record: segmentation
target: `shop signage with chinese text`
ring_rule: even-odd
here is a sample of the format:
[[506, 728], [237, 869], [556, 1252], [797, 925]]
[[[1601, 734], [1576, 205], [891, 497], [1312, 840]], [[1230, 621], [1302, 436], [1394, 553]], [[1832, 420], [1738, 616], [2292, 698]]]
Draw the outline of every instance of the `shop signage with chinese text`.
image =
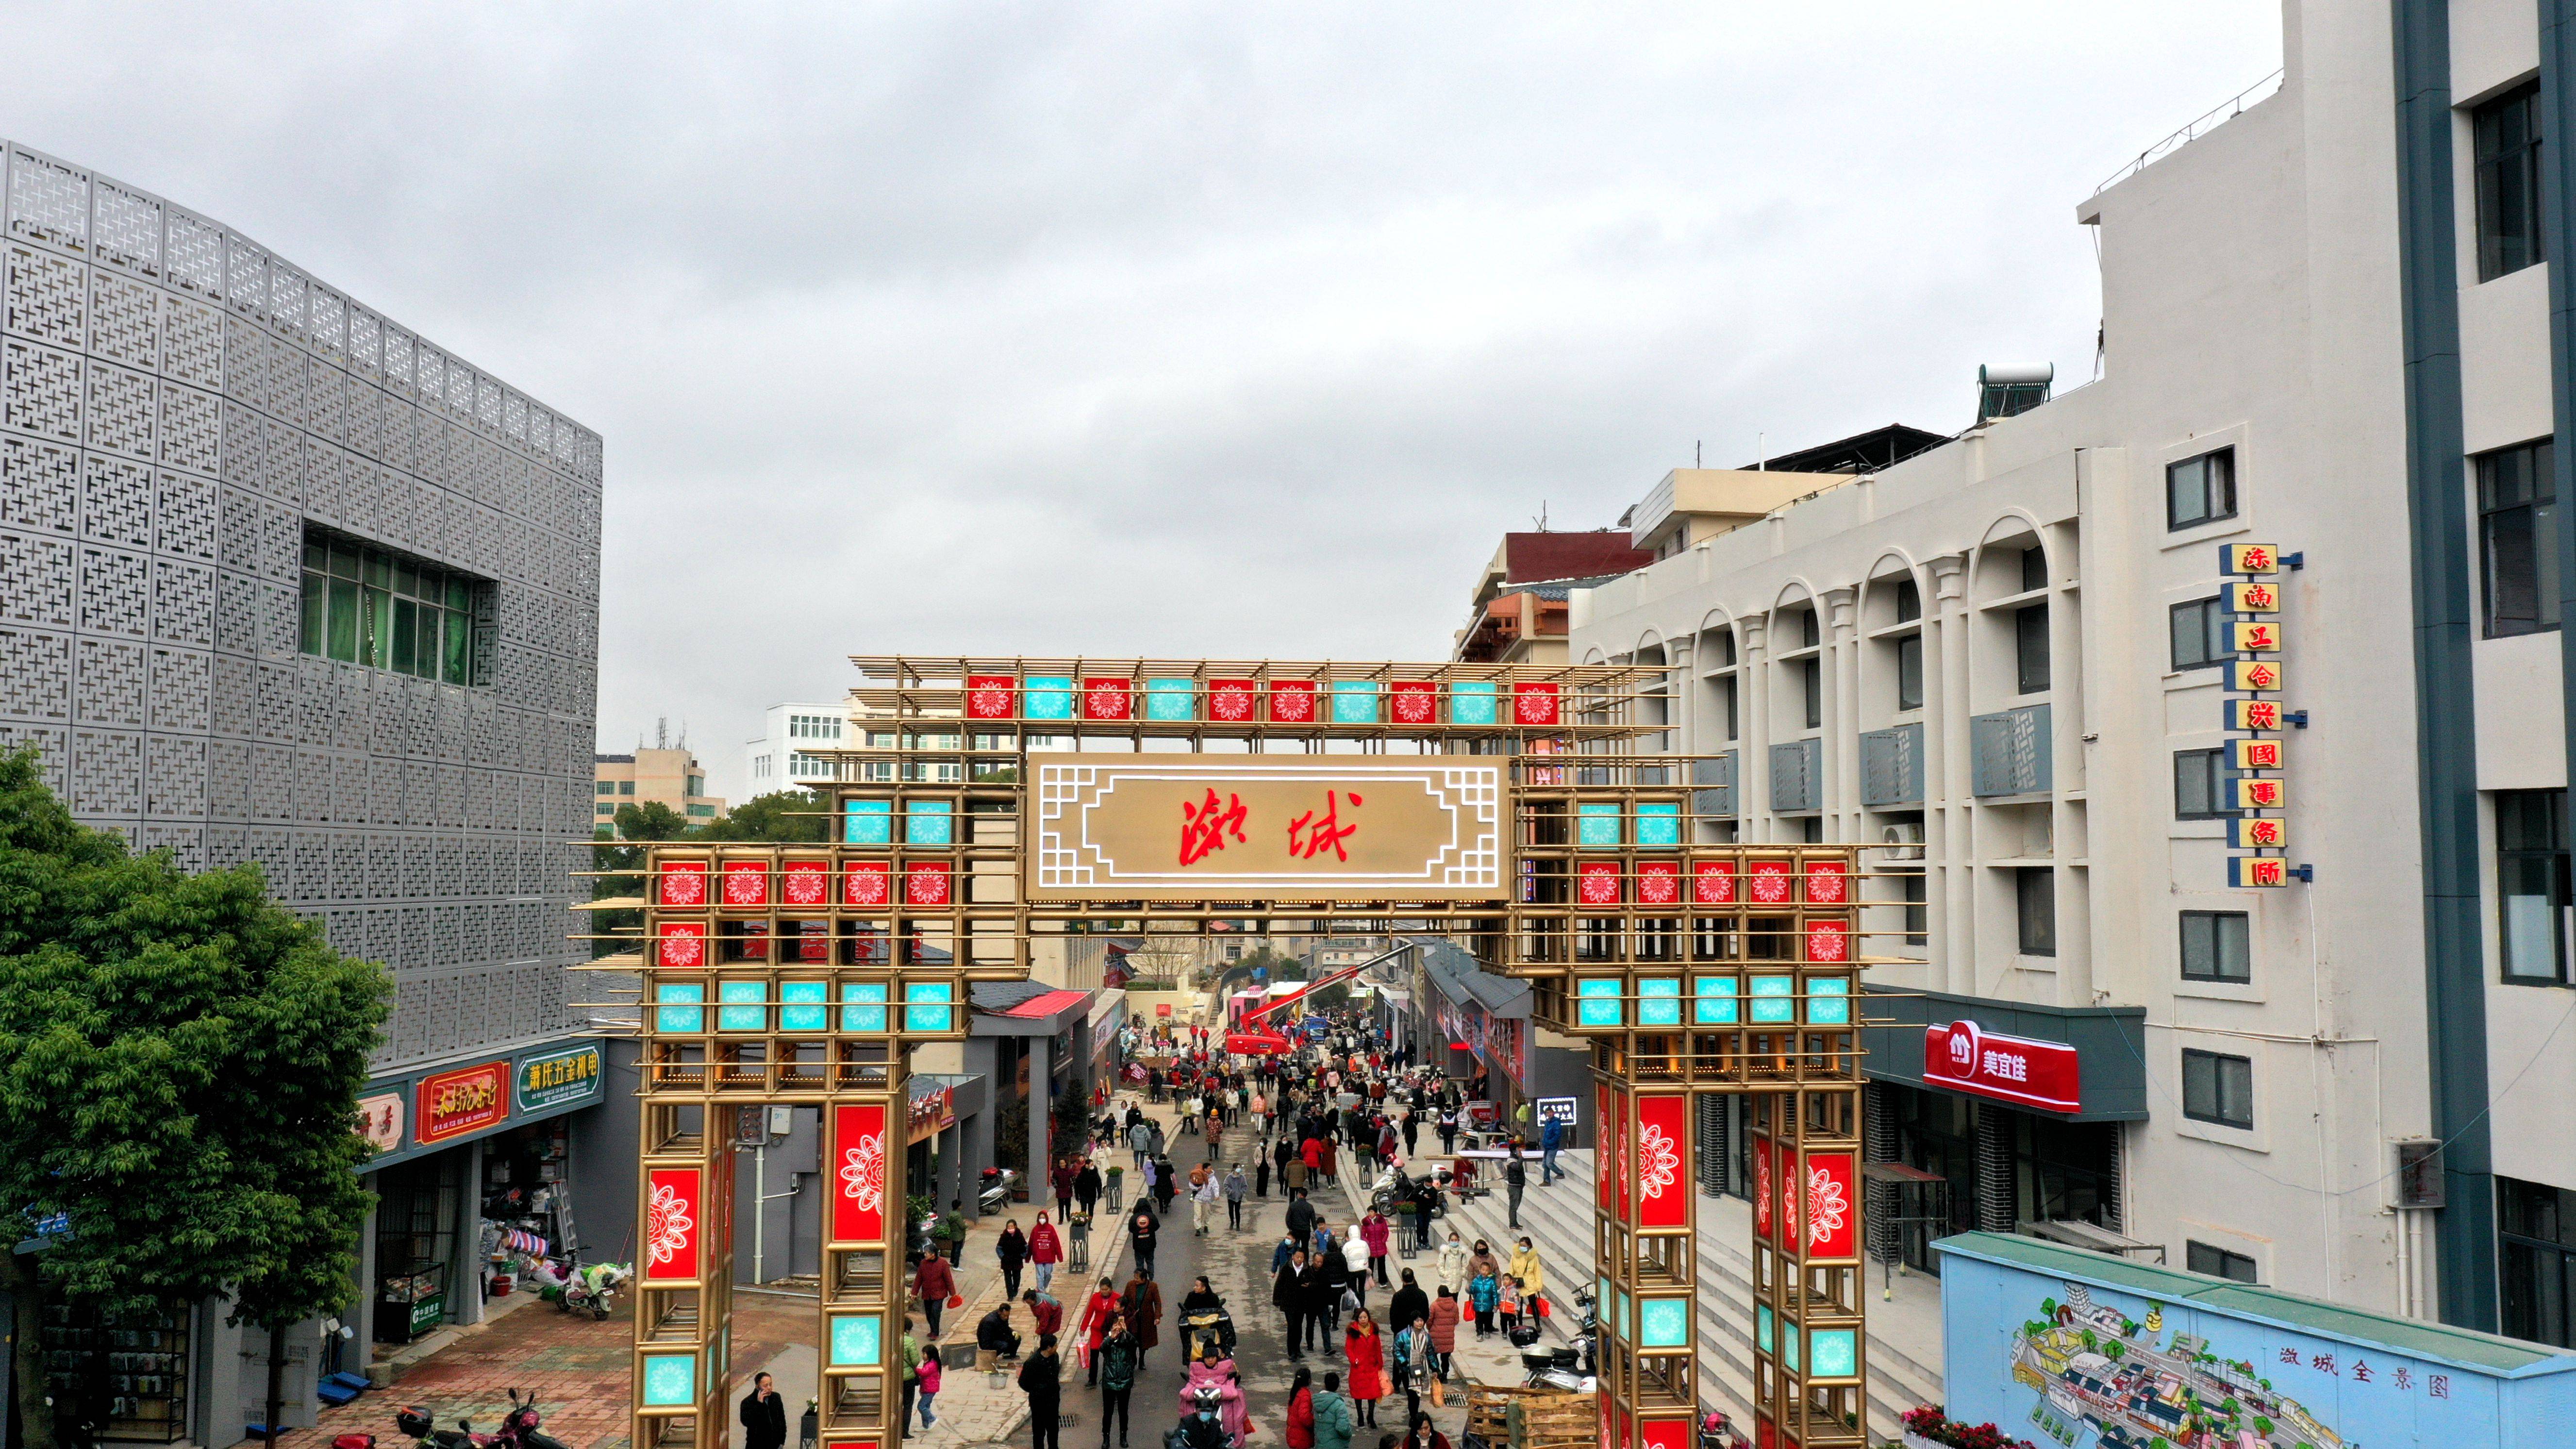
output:
[[1982, 1032], [1973, 1020], [1930, 1025], [1924, 1038], [1924, 1084], [2053, 1112], [2080, 1111], [2079, 1052], [2069, 1045]]
[[380, 1155], [400, 1150], [405, 1144], [406, 1111], [404, 1094], [398, 1092], [388, 1092], [362, 1097], [358, 1104], [360, 1119], [359, 1134], [368, 1141], [376, 1154]]
[[415, 1141], [424, 1147], [490, 1127], [505, 1121], [509, 1115], [511, 1066], [507, 1060], [498, 1060], [436, 1074], [421, 1080], [415, 1088]]
[[514, 1073], [515, 1109], [522, 1114], [594, 1099], [603, 1095], [600, 1048], [595, 1044], [521, 1057]]

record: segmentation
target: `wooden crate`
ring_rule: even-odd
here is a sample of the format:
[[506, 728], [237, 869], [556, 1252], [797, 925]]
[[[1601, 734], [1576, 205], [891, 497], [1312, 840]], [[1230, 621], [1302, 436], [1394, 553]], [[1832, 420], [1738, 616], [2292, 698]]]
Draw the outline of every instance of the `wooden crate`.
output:
[[1551, 1446], [1597, 1444], [1599, 1437], [1599, 1406], [1596, 1396], [1578, 1393], [1532, 1391], [1509, 1402], [1505, 1412], [1508, 1445], [1513, 1449], [1547, 1449]]
[[1467, 1389], [1466, 1433], [1494, 1449], [1509, 1443], [1508, 1410], [1517, 1401], [1541, 1395], [1545, 1391], [1517, 1386], [1494, 1386], [1470, 1384]]

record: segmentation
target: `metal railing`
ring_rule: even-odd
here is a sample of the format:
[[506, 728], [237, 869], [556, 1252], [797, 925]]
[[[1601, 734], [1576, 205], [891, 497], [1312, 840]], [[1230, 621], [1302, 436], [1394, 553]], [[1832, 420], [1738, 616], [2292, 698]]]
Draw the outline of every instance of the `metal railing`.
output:
[[2150, 164], [2240, 114], [2248, 105], [2256, 104], [2278, 90], [2285, 77], [2285, 68], [2275, 71], [2149, 147], [2095, 188], [2096, 195], [2140, 172]]

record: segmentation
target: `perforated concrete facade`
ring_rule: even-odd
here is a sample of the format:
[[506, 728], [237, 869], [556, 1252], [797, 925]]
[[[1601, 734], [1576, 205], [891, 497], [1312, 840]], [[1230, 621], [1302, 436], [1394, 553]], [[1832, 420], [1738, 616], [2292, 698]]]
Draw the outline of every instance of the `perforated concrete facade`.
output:
[[[573, 872], [590, 827], [601, 475], [599, 436], [325, 285], [231, 228], [104, 176], [8, 145], [0, 291], [0, 747], [33, 741], [78, 816], [197, 868], [257, 860], [283, 901], [325, 924], [335, 946], [394, 968], [400, 993], [382, 1068], [556, 1034], [569, 1026]], [[477, 622], [476, 686], [448, 685], [298, 653], [298, 556], [308, 523], [494, 582]]]

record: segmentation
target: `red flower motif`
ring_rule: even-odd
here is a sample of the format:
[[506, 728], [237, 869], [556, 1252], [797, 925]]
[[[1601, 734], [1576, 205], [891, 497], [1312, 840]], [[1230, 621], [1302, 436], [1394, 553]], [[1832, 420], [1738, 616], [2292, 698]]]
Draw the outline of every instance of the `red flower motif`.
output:
[[912, 906], [944, 906], [950, 903], [950, 881], [946, 866], [937, 864], [916, 864], [907, 868], [905, 886], [905, 904]]
[[1848, 941], [1845, 926], [1836, 922], [1815, 922], [1810, 925], [1807, 939], [1808, 959], [1817, 962], [1841, 962], [1847, 959]]
[[1788, 866], [1781, 862], [1761, 862], [1752, 867], [1751, 896], [1754, 901], [1766, 904], [1784, 903], [1790, 899], [1791, 883]]
[[1393, 717], [1397, 723], [1412, 724], [1430, 723], [1434, 718], [1436, 702], [1435, 687], [1427, 683], [1399, 683], [1391, 686], [1391, 701]]
[[820, 862], [799, 862], [788, 864], [783, 873], [783, 895], [788, 904], [799, 906], [818, 906], [825, 903], [828, 893], [825, 867]]
[[1514, 716], [1516, 723], [1526, 726], [1553, 726], [1559, 721], [1558, 687], [1553, 684], [1522, 683], [1514, 685]]
[[1839, 904], [1845, 900], [1847, 879], [1844, 867], [1840, 862], [1816, 861], [1809, 864], [1807, 879], [1807, 900], [1819, 904]]
[[672, 924], [665, 927], [660, 946], [660, 965], [693, 969], [704, 961], [704, 926]]
[[1208, 690], [1208, 711], [1211, 719], [1229, 722], [1242, 722], [1252, 719], [1255, 703], [1255, 687], [1251, 681], [1219, 680], [1210, 682]]
[[1679, 895], [1678, 867], [1668, 862], [1644, 862], [1638, 866], [1637, 892], [1640, 903], [1655, 905], [1671, 905], [1677, 902]]
[[747, 907], [765, 904], [767, 899], [767, 879], [764, 865], [759, 862], [739, 862], [726, 865], [723, 874], [723, 904], [729, 907]]
[[889, 902], [889, 868], [884, 862], [859, 862], [846, 867], [844, 878], [844, 903], [854, 907], [882, 907]]
[[1736, 897], [1736, 876], [1730, 863], [1722, 861], [1703, 861], [1696, 864], [1693, 889], [1695, 902], [1701, 904], [1732, 904]]
[[702, 863], [673, 862], [664, 866], [660, 886], [661, 905], [687, 907], [701, 906], [706, 903], [706, 866]]

